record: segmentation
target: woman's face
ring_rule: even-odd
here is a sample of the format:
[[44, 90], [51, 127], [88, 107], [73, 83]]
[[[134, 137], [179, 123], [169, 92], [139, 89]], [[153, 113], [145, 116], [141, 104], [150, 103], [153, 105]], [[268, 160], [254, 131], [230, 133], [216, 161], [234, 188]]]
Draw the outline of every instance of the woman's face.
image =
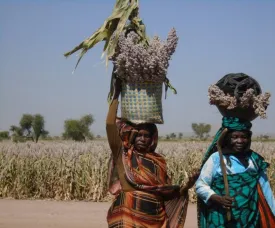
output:
[[249, 132], [243, 131], [235, 131], [231, 133], [229, 137], [229, 145], [230, 149], [234, 152], [242, 152], [246, 151], [249, 147], [251, 142], [251, 135]]
[[134, 145], [137, 150], [141, 152], [147, 152], [148, 148], [152, 143], [152, 139], [150, 131], [147, 128], [146, 130], [146, 126], [140, 126], [139, 129], [137, 136], [136, 136]]

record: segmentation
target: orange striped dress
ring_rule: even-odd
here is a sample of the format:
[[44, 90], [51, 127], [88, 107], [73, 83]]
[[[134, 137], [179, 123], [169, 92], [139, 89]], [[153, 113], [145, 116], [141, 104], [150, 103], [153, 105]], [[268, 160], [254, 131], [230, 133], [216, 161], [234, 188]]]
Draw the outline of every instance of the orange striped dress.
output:
[[110, 106], [107, 118], [107, 135], [110, 147], [112, 151], [112, 160], [110, 164], [109, 177], [109, 191], [116, 196], [108, 212], [107, 219], [109, 228], [126, 227], [144, 228], [147, 227], [157, 228], [178, 227], [183, 227], [185, 221], [188, 203], [188, 191], [184, 195], [180, 195], [180, 187], [177, 185], [171, 185], [171, 181], [167, 174], [167, 169], [165, 159], [159, 154], [154, 152], [157, 146], [158, 134], [157, 129], [155, 126], [152, 138], [152, 143], [149, 147], [147, 153], [140, 153], [131, 145], [130, 140], [134, 127], [121, 121], [116, 118], [116, 114], [118, 105], [118, 101], [114, 100]]

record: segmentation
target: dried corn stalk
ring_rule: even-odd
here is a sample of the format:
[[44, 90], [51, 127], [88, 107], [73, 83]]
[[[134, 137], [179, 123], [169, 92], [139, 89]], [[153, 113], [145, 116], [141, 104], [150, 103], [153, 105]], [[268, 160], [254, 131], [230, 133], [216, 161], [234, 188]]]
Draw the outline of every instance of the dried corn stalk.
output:
[[103, 51], [106, 55], [106, 64], [109, 58], [114, 54], [118, 41], [120, 34], [125, 30], [131, 29], [135, 30], [140, 37], [141, 42], [147, 46], [148, 42], [145, 32], [145, 26], [142, 21], [138, 16], [138, 6], [139, 0], [117, 0], [115, 6], [111, 15], [107, 18], [102, 26], [94, 33], [92, 35], [70, 51], [64, 54], [65, 58], [80, 50], [81, 52], [75, 68], [77, 67], [80, 61], [87, 51], [92, 48], [98, 43], [105, 40], [105, 45]]

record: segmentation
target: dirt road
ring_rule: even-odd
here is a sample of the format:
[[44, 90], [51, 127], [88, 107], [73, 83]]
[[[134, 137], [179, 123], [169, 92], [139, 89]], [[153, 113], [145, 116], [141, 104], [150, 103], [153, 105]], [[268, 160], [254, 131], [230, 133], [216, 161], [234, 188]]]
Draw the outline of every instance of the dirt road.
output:
[[[0, 199], [0, 228], [72, 228], [96, 228], [107, 227], [106, 219], [107, 211], [111, 203], [78, 202], [61, 202], [53, 201], [31, 200], [12, 200]], [[188, 209], [187, 220], [185, 224], [185, 228], [196, 228], [196, 209], [195, 205], [190, 204]]]

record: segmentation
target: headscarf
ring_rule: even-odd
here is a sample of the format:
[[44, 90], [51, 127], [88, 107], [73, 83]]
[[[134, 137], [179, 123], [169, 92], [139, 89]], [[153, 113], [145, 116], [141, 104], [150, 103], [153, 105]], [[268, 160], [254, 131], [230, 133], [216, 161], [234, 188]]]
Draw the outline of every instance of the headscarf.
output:
[[[117, 121], [117, 125], [119, 132], [119, 134], [123, 143], [124, 150], [132, 150], [134, 149], [133, 145], [133, 141], [135, 137], [131, 138], [133, 136], [130, 134], [137, 134], [139, 130], [139, 125], [136, 125], [129, 122], [125, 122], [118, 119]], [[158, 130], [155, 124], [148, 123], [146, 128], [151, 134], [152, 143], [151, 144], [148, 148], [147, 152], [154, 152], [157, 146], [158, 140]]]
[[[154, 152], [157, 146], [158, 138], [158, 133], [157, 128], [155, 124], [149, 124], [144, 128], [149, 130], [151, 134], [151, 139], [152, 141], [148, 148], [146, 153], [141, 153], [135, 148], [134, 143], [135, 137], [139, 130], [139, 125], [135, 125], [128, 122], [119, 121], [117, 124], [119, 130], [119, 134], [122, 140], [124, 152], [122, 156], [122, 159], [124, 166], [126, 178], [136, 189], [158, 192], [163, 194], [170, 193], [175, 190], [179, 188], [179, 186], [174, 186], [164, 187], [168, 184], [171, 184], [171, 180], [167, 177], [167, 170], [166, 163], [164, 157], [157, 153]], [[155, 168], [158, 169], [157, 173], [153, 173], [151, 170]], [[150, 161], [146, 166], [144, 163], [145, 160]], [[147, 167], [151, 165], [153, 167]], [[134, 133], [134, 137], [132, 136]]]
[[251, 122], [246, 120], [242, 120], [236, 117], [223, 117], [222, 120], [222, 125], [221, 127], [217, 132], [211, 144], [208, 148], [203, 158], [202, 164], [201, 168], [207, 160], [213, 153], [217, 151], [217, 143], [224, 129], [226, 129], [226, 128], [231, 131], [248, 131], [251, 129], [252, 125], [252, 123]]
[[[123, 142], [124, 150], [122, 157], [125, 173], [126, 180], [137, 190], [153, 194], [156, 196], [161, 196], [164, 201], [165, 211], [169, 221], [169, 225], [172, 227], [183, 227], [187, 213], [188, 203], [188, 190], [181, 195], [180, 194], [180, 185], [171, 185], [171, 179], [168, 177], [166, 163], [164, 157], [154, 151], [157, 147], [158, 135], [156, 124], [150, 124], [148, 130], [151, 132], [152, 142], [146, 153], [139, 153], [133, 144], [134, 139], [131, 139], [131, 135], [139, 130], [138, 126], [123, 122], [121, 122], [118, 126], [120, 136]], [[138, 168], [134, 167], [133, 161], [136, 160]], [[155, 172], [151, 170], [155, 170]]]

